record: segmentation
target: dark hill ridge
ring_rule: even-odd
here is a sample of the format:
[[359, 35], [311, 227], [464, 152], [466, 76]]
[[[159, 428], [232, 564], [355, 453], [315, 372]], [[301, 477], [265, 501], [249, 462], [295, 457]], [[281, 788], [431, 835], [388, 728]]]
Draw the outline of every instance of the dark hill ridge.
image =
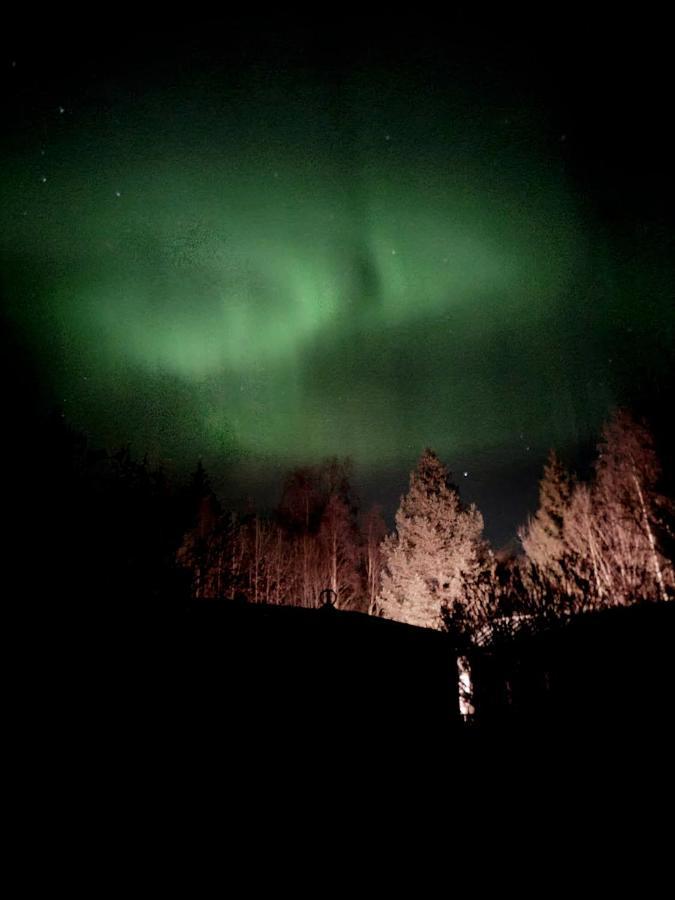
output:
[[551, 729], [580, 736], [614, 731], [635, 736], [670, 730], [675, 722], [675, 602], [647, 603], [578, 615], [565, 624], [543, 629], [532, 635], [519, 635], [473, 655], [476, 698], [481, 720], [491, 729]]
[[587, 739], [648, 741], [670, 728], [675, 708], [675, 604], [649, 604], [582, 615], [563, 625], [552, 626], [532, 635], [523, 634], [492, 647], [471, 650], [477, 717], [468, 728], [459, 715], [457, 687], [457, 651], [449, 635], [355, 613], [205, 602], [189, 608], [169, 643], [159, 650], [162, 655], [175, 642], [164, 667], [176, 681], [174, 696], [185, 719], [196, 732], [205, 731], [210, 741], [229, 741], [237, 734], [265, 741], [325, 740], [326, 753], [334, 740], [355, 746], [404, 747], [411, 738], [422, 744], [441, 740], [473, 748], [483, 744], [502, 745], [506, 736], [515, 741], [568, 741], [582, 745]]
[[458, 707], [456, 656], [447, 635], [356, 613], [325, 609], [256, 606], [222, 601], [209, 601], [180, 608], [122, 609], [77, 606], [70, 614], [53, 606], [48, 627], [37, 615], [25, 631], [35, 665], [24, 664], [17, 700], [19, 717], [31, 739], [31, 753], [57, 740], [66, 745], [83, 746], [110, 759], [149, 755], [154, 761], [215, 762], [233, 752], [307, 754], [313, 763], [347, 756], [354, 763], [366, 747], [388, 752], [415, 740], [422, 746], [446, 742], [461, 726]]
[[[180, 702], [188, 718], [198, 728], [219, 709], [219, 734], [244, 728], [274, 741], [285, 735], [292, 740], [302, 734], [361, 740], [414, 732], [422, 738], [440, 737], [459, 726], [456, 657], [448, 635], [328, 607], [316, 610], [217, 603], [206, 603], [190, 607], [177, 637], [174, 677], [178, 677]], [[216, 737], [213, 727], [207, 729]]]
[[575, 764], [608, 759], [607, 752], [624, 762], [637, 747], [657, 763], [671, 749], [675, 686], [675, 604], [641, 606], [581, 616], [571, 623], [471, 652], [478, 714], [472, 725], [462, 723], [458, 709], [456, 651], [448, 635], [349, 612], [258, 606], [213, 601], [149, 615], [82, 613], [44, 634], [38, 654], [36, 621], [30, 628], [34, 664], [24, 661], [10, 692], [16, 702], [27, 754], [43, 759], [46, 752], [62, 766], [106, 767], [106, 771], [159, 767], [165, 772], [220, 771], [234, 752], [241, 760], [253, 756], [276, 766], [281, 756], [300, 766], [309, 765], [409, 768], [414, 753], [423, 778], [435, 777], [457, 759], [462, 771], [479, 772], [483, 755], [496, 776], [508, 766], [547, 765], [556, 757]]

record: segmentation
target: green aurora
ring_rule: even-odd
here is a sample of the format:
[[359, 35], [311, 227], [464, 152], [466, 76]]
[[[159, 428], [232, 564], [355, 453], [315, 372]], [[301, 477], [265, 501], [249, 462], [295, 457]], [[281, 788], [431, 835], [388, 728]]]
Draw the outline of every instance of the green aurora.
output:
[[617, 365], [629, 366], [612, 351], [618, 335], [663, 335], [673, 326], [664, 284], [646, 274], [639, 258], [623, 259], [566, 171], [566, 143], [543, 113], [501, 87], [485, 97], [466, 87], [440, 92], [420, 73], [390, 83], [385, 72], [367, 71], [334, 84], [292, 73], [246, 72], [222, 86], [204, 76], [157, 83], [144, 92], [98, 82], [44, 114], [44, 129], [16, 135], [3, 161], [1, 218], [5, 302], [11, 318], [31, 342], [48, 383], [71, 420], [108, 445], [125, 442], [185, 469], [200, 455], [215, 468], [225, 460], [242, 469], [289, 466], [334, 454], [352, 456], [360, 472], [407, 470], [423, 446], [433, 446], [452, 468], [506, 455], [542, 455], [549, 446], [570, 447], [588, 438], [617, 397]]

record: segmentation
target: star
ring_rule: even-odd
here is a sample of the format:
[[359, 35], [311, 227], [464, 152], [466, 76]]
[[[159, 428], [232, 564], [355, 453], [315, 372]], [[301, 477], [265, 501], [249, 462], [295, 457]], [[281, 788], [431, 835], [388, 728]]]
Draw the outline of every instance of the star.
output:
[[463, 473], [464, 477], [468, 477], [468, 471], [464, 471]]
[[64, 114], [65, 113], [65, 109], [63, 106], [59, 106], [58, 109], [60, 114]]
[[116, 193], [116, 197], [120, 198], [121, 196], [121, 192], [119, 191], [114, 192]]
[[42, 183], [46, 183], [47, 182], [47, 178], [46, 176], [42, 176], [41, 179]]

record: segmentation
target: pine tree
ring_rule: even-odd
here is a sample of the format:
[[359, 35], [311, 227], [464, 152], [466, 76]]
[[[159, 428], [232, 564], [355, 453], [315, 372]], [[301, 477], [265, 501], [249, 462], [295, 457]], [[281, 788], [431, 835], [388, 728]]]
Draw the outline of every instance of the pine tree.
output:
[[527, 561], [534, 570], [532, 579], [538, 587], [543, 586], [549, 595], [569, 595], [572, 590], [572, 580], [569, 573], [564, 528], [565, 517], [569, 510], [574, 486], [570, 476], [557, 457], [554, 451], [550, 451], [540, 484], [539, 493], [539, 506], [536, 513], [518, 533]]
[[396, 531], [384, 539], [382, 547], [383, 561], [382, 586], [375, 611], [383, 616], [423, 627], [442, 628], [444, 611], [466, 602], [465, 584], [477, 578], [482, 567], [485, 548], [481, 537], [483, 525], [482, 517], [475, 506], [466, 507], [461, 501], [456, 487], [450, 484], [448, 470], [432, 450], [425, 450], [411, 475], [409, 491], [402, 499], [396, 515]]

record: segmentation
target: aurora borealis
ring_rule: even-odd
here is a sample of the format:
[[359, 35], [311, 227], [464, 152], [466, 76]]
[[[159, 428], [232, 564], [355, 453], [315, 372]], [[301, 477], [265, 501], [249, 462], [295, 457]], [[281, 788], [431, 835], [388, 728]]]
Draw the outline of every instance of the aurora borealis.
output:
[[[408, 58], [395, 60], [360, 43], [307, 48], [313, 32], [273, 31], [276, 40], [250, 38], [250, 25], [221, 46], [205, 29], [153, 42], [146, 22], [143, 40], [118, 49], [110, 38], [99, 61], [91, 48], [73, 62], [51, 48], [45, 62], [22, 32], [3, 59], [5, 90], [11, 102], [0, 183], [4, 309], [10, 321], [29, 343], [46, 388], [74, 423], [108, 445], [127, 443], [185, 471], [202, 455], [211, 471], [226, 466], [254, 493], [271, 472], [334, 454], [352, 456], [364, 485], [400, 476], [401, 485], [422, 446], [433, 446], [456, 473], [468, 472], [462, 487], [471, 499], [508, 471], [535, 471], [550, 445], [572, 450], [588, 440], [610, 407], [630, 396], [637, 364], [645, 384], [668, 379], [672, 341], [672, 274], [668, 230], [657, 214], [629, 199], [619, 215], [608, 210], [615, 191], [609, 181], [594, 191], [586, 154], [598, 154], [598, 138], [585, 133], [557, 74], [555, 98], [547, 102], [547, 61], [536, 62], [542, 85], [505, 59], [484, 60], [474, 31], [466, 54], [427, 37]], [[634, 191], [633, 170], [622, 176], [623, 154], [616, 177]]]

